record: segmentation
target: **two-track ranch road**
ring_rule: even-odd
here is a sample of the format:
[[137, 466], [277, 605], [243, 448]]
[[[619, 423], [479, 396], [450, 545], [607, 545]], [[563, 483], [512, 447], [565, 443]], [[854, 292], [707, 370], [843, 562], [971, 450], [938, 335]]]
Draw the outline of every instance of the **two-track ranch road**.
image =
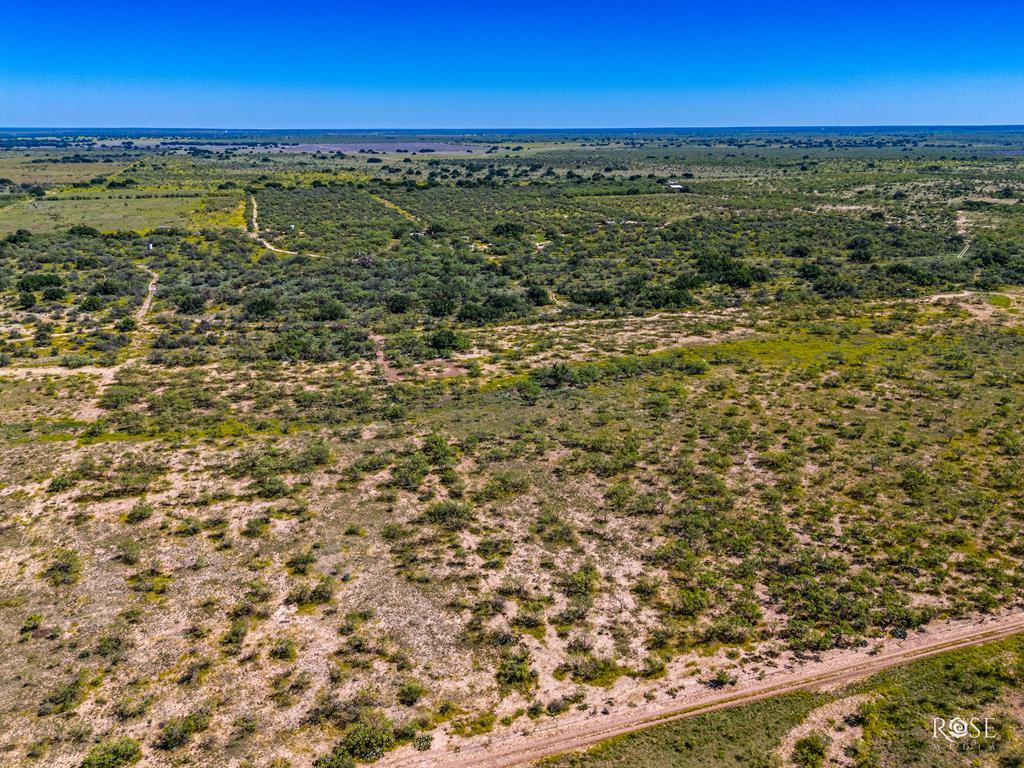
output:
[[800, 690], [828, 688], [846, 684], [886, 669], [945, 652], [995, 641], [1024, 632], [1024, 612], [1016, 611], [999, 617], [969, 622], [947, 622], [912, 635], [905, 640], [887, 643], [885, 650], [873, 656], [862, 650], [841, 652], [819, 662], [809, 662], [796, 669], [781, 670], [764, 680], [747, 682], [726, 690], [695, 687], [672, 702], [631, 709], [605, 716], [566, 715], [533, 728], [528, 734], [510, 733], [491, 738], [481, 737], [455, 751], [441, 751], [438, 747], [420, 754], [407, 747], [382, 759], [377, 765], [388, 768], [505, 768], [527, 764], [542, 758], [591, 746], [606, 739], [649, 727]]
[[255, 195], [251, 195], [252, 213], [252, 231], [248, 234], [262, 246], [267, 249], [274, 252], [287, 255], [298, 255], [296, 251], [291, 251], [279, 248], [273, 245], [268, 241], [260, 236], [260, 231], [258, 221], [258, 207]]
[[147, 288], [147, 293], [135, 316], [136, 321], [140, 323], [144, 321], [152, 305], [158, 280], [158, 274], [149, 267], [145, 265], [140, 265], [140, 268], [149, 274], [151, 278]]

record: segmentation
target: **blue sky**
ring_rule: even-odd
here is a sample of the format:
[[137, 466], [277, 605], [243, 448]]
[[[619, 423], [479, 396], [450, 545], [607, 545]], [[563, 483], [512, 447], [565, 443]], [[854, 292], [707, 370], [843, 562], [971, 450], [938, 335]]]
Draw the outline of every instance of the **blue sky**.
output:
[[968, 5], [910, 1], [670, 3], [488, 2], [295, 3], [267, 2], [86, 3], [58, 0], [44, 5], [0, 1], [0, 126], [267, 127], [584, 127], [937, 124], [1024, 124], [1024, 3], [999, 0]]

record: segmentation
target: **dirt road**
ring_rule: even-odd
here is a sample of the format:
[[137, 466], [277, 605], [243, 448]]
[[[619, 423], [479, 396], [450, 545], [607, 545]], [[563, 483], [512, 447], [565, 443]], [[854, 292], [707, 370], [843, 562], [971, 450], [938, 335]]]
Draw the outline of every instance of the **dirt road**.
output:
[[374, 345], [375, 355], [375, 359], [381, 370], [381, 372], [386, 381], [390, 382], [401, 381], [401, 376], [400, 371], [392, 366], [388, 360], [384, 348], [384, 338], [378, 335], [371, 334], [370, 338]]
[[[138, 361], [139, 357], [133, 356], [111, 367], [83, 366], [73, 368], [59, 365], [48, 366], [0, 368], [0, 378], [9, 378], [23, 380], [27, 379], [44, 378], [48, 376], [68, 376], [83, 375], [96, 377], [97, 393], [102, 394], [104, 390], [112, 384], [120, 370]], [[146, 265], [140, 264], [139, 268], [145, 271], [151, 278], [143, 301], [136, 311], [134, 317], [137, 324], [142, 325], [152, 306], [159, 277], [158, 273]]]
[[371, 195], [371, 198], [386, 207], [394, 211], [411, 222], [422, 225], [423, 221], [412, 213], [391, 201], [378, 195]]
[[151, 278], [147, 288], [147, 293], [135, 316], [136, 322], [141, 323], [145, 318], [151, 307], [155, 292], [158, 279], [158, 274], [148, 266], [140, 264], [140, 268], [149, 274]]
[[1024, 612], [1019, 611], [984, 621], [950, 621], [899, 641], [887, 642], [881, 652], [872, 656], [862, 649], [835, 653], [819, 662], [811, 662], [792, 669], [780, 669], [763, 680], [745, 681], [733, 688], [715, 690], [695, 684], [672, 702], [661, 701], [604, 716], [575, 714], [544, 722], [525, 733], [521, 731], [469, 740], [457, 751], [445, 751], [441, 745], [419, 754], [407, 747], [386, 757], [378, 764], [390, 768], [506, 768], [527, 764], [542, 758], [588, 747], [606, 739], [655, 725], [661, 724], [800, 690], [836, 687], [861, 679], [883, 670], [941, 653], [1006, 638], [1024, 631]]
[[251, 195], [252, 211], [252, 231], [248, 234], [261, 245], [265, 248], [271, 251], [287, 255], [298, 255], [297, 252], [281, 249], [272, 245], [259, 235], [258, 212], [258, 207], [255, 195]]

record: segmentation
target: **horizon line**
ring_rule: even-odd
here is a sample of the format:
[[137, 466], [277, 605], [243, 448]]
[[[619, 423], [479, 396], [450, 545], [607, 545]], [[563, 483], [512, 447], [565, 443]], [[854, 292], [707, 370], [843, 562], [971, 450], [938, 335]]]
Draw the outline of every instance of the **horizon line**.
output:
[[817, 124], [802, 124], [695, 125], [607, 126], [580, 126], [556, 127], [534, 126], [520, 127], [504, 126], [480, 126], [474, 127], [452, 126], [372, 127], [368, 126], [346, 127], [254, 127], [193, 126], [65, 125], [18, 125], [0, 126], [0, 131], [141, 131], [278, 132], [286, 131], [321, 132], [421, 132], [436, 131], [481, 133], [503, 131], [539, 132], [598, 131], [687, 131], [710, 130], [719, 131], [740, 130], [833, 130], [926, 129], [930, 128], [953, 129], [1024, 129], [1024, 123], [939, 123]]

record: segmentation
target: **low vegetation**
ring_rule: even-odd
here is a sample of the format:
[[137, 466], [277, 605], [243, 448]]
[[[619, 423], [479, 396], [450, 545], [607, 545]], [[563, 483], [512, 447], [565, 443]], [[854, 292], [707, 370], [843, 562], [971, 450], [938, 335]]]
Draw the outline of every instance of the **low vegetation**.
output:
[[[1014, 640], [939, 656], [893, 671], [882, 673], [849, 687], [824, 693], [792, 694], [643, 730], [605, 742], [585, 752], [541, 761], [542, 768], [703, 768], [710, 765], [795, 766], [802, 768], [839, 764], [858, 766], [912, 765], [930, 768], [985, 765], [1014, 766], [1024, 760], [1020, 735], [1024, 726], [1018, 704], [1024, 685], [1020, 664], [1024, 657], [1024, 641]], [[953, 740], [935, 737], [932, 717], [951, 719], [958, 716], [989, 721], [989, 738]], [[788, 734], [819, 710], [855, 697], [860, 703], [843, 719], [825, 720], [823, 726], [794, 741], [787, 754], [782, 750]]]
[[[1, 148], [0, 223], [0, 531], [9, 556], [0, 569], [0, 715], [7, 724], [3, 754], [10, 765], [313, 765], [334, 768], [512, 734], [551, 718], [606, 715], [690, 690], [722, 689], [830, 653], [865, 652], [949, 618], [969, 619], [1019, 608], [1023, 586], [1024, 216], [1020, 133], [735, 133], [507, 137], [471, 134], [459, 153], [394, 150], [281, 152], [291, 137], [236, 136], [107, 150], [83, 145], [90, 175], [62, 143]], [[573, 760], [582, 765], [815, 765], [849, 742], [827, 723], [772, 757], [783, 736], [840, 693], [789, 696], [635, 736]], [[910, 765], [910, 704], [920, 694], [940, 709], [1010, 707], [1018, 660], [995, 669], [969, 654], [874, 679], [856, 721], [856, 765]], [[1017, 727], [1009, 712], [995, 764], [1014, 765]], [[36, 225], [40, 205], [62, 213]]]

